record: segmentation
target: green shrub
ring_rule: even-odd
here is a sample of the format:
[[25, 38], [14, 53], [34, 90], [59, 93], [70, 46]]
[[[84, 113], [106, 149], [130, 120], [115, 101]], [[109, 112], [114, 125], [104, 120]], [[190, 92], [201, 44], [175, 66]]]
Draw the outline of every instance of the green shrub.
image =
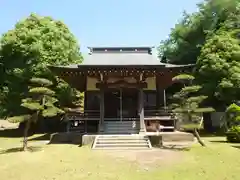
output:
[[232, 104], [227, 108], [226, 112], [227, 122], [228, 129], [226, 133], [226, 138], [228, 142], [240, 143], [240, 106], [239, 106], [236, 104]]

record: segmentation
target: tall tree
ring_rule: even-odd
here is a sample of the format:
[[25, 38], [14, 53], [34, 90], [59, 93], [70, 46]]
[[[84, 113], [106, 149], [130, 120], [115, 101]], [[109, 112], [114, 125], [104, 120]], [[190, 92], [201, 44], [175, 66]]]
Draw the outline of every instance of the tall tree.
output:
[[56, 106], [55, 105], [58, 100], [53, 96], [55, 96], [55, 92], [50, 89], [52, 82], [46, 79], [40, 78], [32, 78], [30, 81], [30, 87], [26, 96], [22, 101], [21, 105], [25, 110], [25, 114], [8, 118], [9, 121], [14, 123], [17, 122], [26, 122], [24, 133], [23, 148], [24, 151], [28, 150], [27, 149], [27, 142], [28, 132], [31, 125], [31, 123], [35, 122], [35, 124], [38, 120], [39, 115], [40, 116], [47, 117], [52, 117], [65, 112]]
[[2, 108], [6, 109], [6, 115], [21, 113], [19, 108], [16, 108], [19, 106], [24, 95], [28, 90], [28, 83], [31, 77], [46, 77], [51, 80], [56, 88], [62, 85], [54, 77], [47, 67], [49, 65], [63, 65], [81, 63], [82, 59], [79, 49], [79, 46], [73, 34], [69, 30], [66, 25], [59, 21], [55, 20], [50, 17], [43, 17], [33, 14], [28, 17], [18, 22], [13, 29], [4, 34], [0, 42], [0, 75], [1, 87], [0, 89], [8, 101], [0, 101]]
[[212, 36], [207, 40], [201, 51], [201, 54], [198, 59], [197, 64], [197, 70], [196, 72], [198, 80], [203, 86], [206, 95], [210, 96], [212, 102], [220, 102], [224, 107], [224, 109], [235, 100], [240, 98], [240, 41], [240, 6], [237, 7], [238, 11], [231, 14], [228, 19], [223, 23], [221, 28]]
[[173, 78], [174, 83], [175, 82], [180, 82], [184, 84], [184, 86], [180, 91], [173, 95], [173, 97], [176, 101], [177, 102], [171, 105], [174, 107], [173, 111], [182, 115], [186, 115], [187, 116], [187, 120], [186, 122], [186, 118], [182, 118], [182, 122], [180, 123], [195, 123], [195, 125], [193, 128], [193, 132], [199, 143], [203, 146], [205, 146], [205, 144], [201, 139], [199, 134], [198, 131], [199, 124], [203, 123], [201, 122], [203, 121], [198, 118], [200, 112], [201, 113], [208, 112], [213, 112], [214, 110], [213, 108], [209, 107], [200, 107], [202, 106], [202, 102], [207, 98], [207, 96], [199, 95], [199, 92], [202, 87], [199, 85], [195, 85], [193, 84], [194, 76], [187, 74], [182, 74]]
[[210, 36], [214, 35], [217, 30], [221, 27], [222, 23], [226, 21], [231, 13], [235, 13], [237, 5], [239, 2], [239, 0], [206, 0], [202, 3], [198, 4], [198, 11], [191, 14], [184, 12], [183, 17], [175, 26], [170, 33], [169, 38], [161, 42], [158, 51], [160, 57], [163, 61], [172, 63], [181, 64], [196, 63], [197, 59], [201, 52], [200, 52], [202, 47]]

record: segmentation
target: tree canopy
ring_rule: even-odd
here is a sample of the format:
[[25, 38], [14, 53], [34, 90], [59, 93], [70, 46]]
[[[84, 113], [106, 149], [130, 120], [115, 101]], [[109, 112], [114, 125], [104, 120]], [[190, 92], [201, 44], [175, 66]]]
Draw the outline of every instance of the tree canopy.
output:
[[171, 31], [169, 38], [161, 42], [158, 51], [162, 61], [179, 64], [196, 64], [194, 75], [199, 84], [201, 84], [204, 95], [209, 97], [206, 103], [209, 103], [217, 109], [224, 109], [235, 100], [240, 98], [239, 92], [240, 84], [240, 46], [239, 42], [240, 26], [240, 0], [206, 0], [199, 4], [198, 5], [198, 11], [191, 14], [184, 13], [182, 18]]
[[201, 139], [199, 135], [197, 130], [202, 121], [199, 117], [199, 113], [209, 112], [213, 112], [215, 110], [211, 107], [202, 107], [203, 105], [203, 101], [208, 98], [207, 97], [207, 96], [202, 95], [200, 91], [203, 88], [199, 85], [195, 84], [193, 84], [195, 77], [188, 74], [182, 74], [173, 78], [173, 82], [181, 82], [185, 85], [184, 86], [181, 90], [173, 95], [173, 100], [174, 98], [175, 102], [172, 106], [174, 109], [172, 111], [184, 117], [180, 118], [179, 116], [178, 120], [182, 121], [181, 123], [183, 124], [187, 122], [187, 123], [191, 124], [192, 122], [193, 126], [194, 134], [198, 140], [199, 143], [203, 146], [205, 146], [204, 142]]
[[240, 32], [240, 6], [237, 6], [238, 11], [237, 11], [229, 15], [229, 17], [222, 25], [216, 33], [208, 39], [202, 48], [201, 53], [198, 59], [197, 64], [197, 73], [199, 82], [203, 85], [206, 94], [219, 101], [223, 102], [226, 106], [236, 100], [240, 98], [239, 92], [240, 88]]
[[10, 30], [3, 35], [0, 41], [0, 71], [1, 91], [0, 95], [1, 101], [1, 108], [6, 110], [5, 115], [13, 112], [17, 113], [18, 107], [21, 101], [28, 89], [28, 82], [33, 77], [41, 77], [49, 79], [53, 82], [56, 88], [61, 85], [49, 71], [47, 67], [49, 65], [64, 65], [77, 63], [81, 63], [82, 59], [79, 48], [79, 46], [74, 36], [69, 30], [65, 24], [60, 21], [55, 20], [50, 17], [43, 17], [32, 13], [29, 17], [20, 21], [16, 24], [14, 29]]
[[216, 31], [218, 31], [222, 24], [224, 22], [228, 19], [230, 14], [234, 14], [237, 9], [237, 5], [239, 2], [239, 0], [204, 0], [204, 2], [198, 4], [198, 11], [191, 14], [184, 12], [182, 19], [179, 21], [171, 31], [169, 38], [161, 42], [158, 51], [159, 56], [163, 62], [168, 62], [177, 64], [181, 64], [196, 63], [197, 59], [201, 52], [202, 47], [210, 36], [214, 35]]
[[54, 84], [50, 81], [46, 79], [40, 78], [32, 78], [30, 79], [29, 88], [26, 96], [21, 102], [21, 107], [23, 107], [25, 111], [25, 113], [21, 115], [15, 116], [8, 118], [9, 121], [14, 123], [19, 122], [26, 122], [25, 131], [24, 130], [23, 151], [27, 150], [27, 139], [28, 131], [32, 122], [37, 122], [39, 116], [46, 117], [53, 117], [64, 113], [64, 111], [57, 107], [56, 104], [59, 101], [53, 96], [55, 96], [55, 92], [49, 88]]

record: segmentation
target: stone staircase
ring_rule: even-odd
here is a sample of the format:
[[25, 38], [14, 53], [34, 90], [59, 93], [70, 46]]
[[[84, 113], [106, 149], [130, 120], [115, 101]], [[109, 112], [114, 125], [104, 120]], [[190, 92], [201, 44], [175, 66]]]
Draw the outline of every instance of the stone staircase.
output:
[[92, 149], [96, 149], [107, 150], [109, 149], [114, 150], [120, 150], [125, 149], [130, 150], [134, 149], [135, 151], [136, 149], [143, 150], [147, 150], [152, 148], [149, 138], [147, 136], [139, 135], [98, 135], [95, 139]]
[[140, 124], [140, 122], [138, 121], [105, 121], [104, 124], [104, 134], [139, 134]]

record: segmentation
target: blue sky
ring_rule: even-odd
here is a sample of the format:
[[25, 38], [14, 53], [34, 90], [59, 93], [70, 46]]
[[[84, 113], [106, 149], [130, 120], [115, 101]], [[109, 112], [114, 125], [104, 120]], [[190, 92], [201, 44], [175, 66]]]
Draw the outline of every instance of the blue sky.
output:
[[67, 24], [71, 31], [76, 37], [81, 47], [81, 52], [87, 52], [87, 47], [90, 46], [145, 46], [143, 45], [157, 46], [161, 40], [166, 39], [171, 29], [179, 19], [181, 16], [183, 11], [192, 12], [196, 11], [196, 4], [200, 2], [200, 0], [0, 0], [0, 5], [1, 9], [0, 14], [0, 32], [1, 34], [14, 27], [15, 23], [23, 18], [27, 17], [32, 12], [45, 16], [51, 16], [56, 19], [61, 20], [66, 24]]

